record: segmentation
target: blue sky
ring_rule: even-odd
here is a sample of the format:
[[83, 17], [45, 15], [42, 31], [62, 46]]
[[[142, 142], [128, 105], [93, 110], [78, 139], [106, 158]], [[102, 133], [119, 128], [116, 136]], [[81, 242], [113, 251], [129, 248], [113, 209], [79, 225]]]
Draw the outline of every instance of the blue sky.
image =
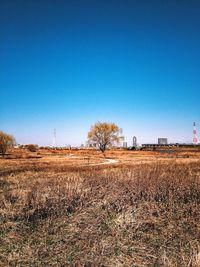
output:
[[116, 122], [122, 128], [129, 144], [133, 135], [137, 135], [139, 143], [156, 142], [158, 137], [167, 137], [170, 142], [183, 142], [192, 140], [192, 124], [194, 120], [200, 126], [200, 109], [199, 105], [200, 87], [200, 2], [192, 0], [137, 0], [96, 0], [91, 1], [85, 0], [2, 0], [0, 11], [0, 84], [1, 92], [0, 119], [0, 129], [14, 135], [19, 143], [37, 143], [41, 145], [52, 145], [53, 129], [57, 128], [57, 141], [59, 146], [67, 144], [78, 145], [85, 142], [90, 125], [98, 121]]

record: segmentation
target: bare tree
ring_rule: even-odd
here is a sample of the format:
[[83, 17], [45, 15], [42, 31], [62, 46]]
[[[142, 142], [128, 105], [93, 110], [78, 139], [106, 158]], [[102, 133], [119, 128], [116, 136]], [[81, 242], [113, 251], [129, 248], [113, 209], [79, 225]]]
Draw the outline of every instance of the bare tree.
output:
[[88, 140], [97, 144], [98, 145], [103, 154], [107, 148], [119, 142], [125, 138], [122, 135], [121, 137], [122, 131], [122, 129], [117, 126], [117, 125], [113, 123], [102, 122], [98, 122], [93, 125], [92, 125], [90, 130], [88, 134]]
[[16, 142], [14, 137], [13, 136], [8, 134], [1, 131], [0, 132], [0, 154], [4, 157], [7, 150], [9, 148], [14, 146]]

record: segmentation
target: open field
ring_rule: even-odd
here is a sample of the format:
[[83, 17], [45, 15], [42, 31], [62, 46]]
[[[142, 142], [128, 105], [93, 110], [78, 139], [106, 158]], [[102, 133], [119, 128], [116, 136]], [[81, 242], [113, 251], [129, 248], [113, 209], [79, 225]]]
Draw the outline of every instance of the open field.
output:
[[79, 150], [49, 151], [41, 150], [36, 153], [31, 153], [15, 149], [6, 159], [0, 159], [0, 266], [115, 266], [158, 266], [182, 267], [187, 266], [200, 266], [200, 152], [182, 152], [168, 153], [133, 151], [108, 151], [105, 158], [97, 151]]

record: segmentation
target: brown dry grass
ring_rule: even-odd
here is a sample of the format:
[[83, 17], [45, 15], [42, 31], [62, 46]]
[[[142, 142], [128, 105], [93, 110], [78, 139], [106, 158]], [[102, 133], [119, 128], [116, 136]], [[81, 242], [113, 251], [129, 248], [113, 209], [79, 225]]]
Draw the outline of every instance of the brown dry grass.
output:
[[172, 159], [161, 161], [155, 158], [154, 161], [142, 161], [145, 163], [131, 164], [128, 160], [112, 166], [81, 167], [65, 165], [63, 161], [53, 161], [43, 159], [17, 160], [0, 160], [1, 171], [0, 176], [0, 266], [117, 266], [169, 266], [173, 267], [192, 266], [199, 266], [200, 252], [199, 248], [200, 242], [200, 162], [176, 162]]

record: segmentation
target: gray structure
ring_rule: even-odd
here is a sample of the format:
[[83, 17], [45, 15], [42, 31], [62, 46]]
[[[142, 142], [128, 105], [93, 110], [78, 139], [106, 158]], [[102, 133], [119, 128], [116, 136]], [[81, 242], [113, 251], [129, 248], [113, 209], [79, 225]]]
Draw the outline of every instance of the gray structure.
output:
[[56, 147], [56, 129], [54, 129], [53, 136], [53, 142], [52, 147]]
[[123, 148], [127, 148], [127, 142], [123, 142]]
[[135, 135], [133, 138], [133, 147], [137, 147], [137, 137]]
[[167, 145], [168, 143], [168, 142], [167, 138], [158, 138], [158, 144], [161, 145]]

